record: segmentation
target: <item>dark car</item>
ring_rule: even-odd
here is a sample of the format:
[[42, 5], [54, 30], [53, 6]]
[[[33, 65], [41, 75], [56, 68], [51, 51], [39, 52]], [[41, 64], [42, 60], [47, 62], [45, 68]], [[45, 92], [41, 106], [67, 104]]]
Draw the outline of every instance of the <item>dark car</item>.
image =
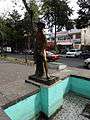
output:
[[85, 59], [90, 58], [90, 51], [83, 51], [80, 55], [81, 58]]
[[49, 51], [46, 51], [46, 56], [48, 61], [55, 61], [60, 59], [60, 56], [57, 54], [55, 54]]

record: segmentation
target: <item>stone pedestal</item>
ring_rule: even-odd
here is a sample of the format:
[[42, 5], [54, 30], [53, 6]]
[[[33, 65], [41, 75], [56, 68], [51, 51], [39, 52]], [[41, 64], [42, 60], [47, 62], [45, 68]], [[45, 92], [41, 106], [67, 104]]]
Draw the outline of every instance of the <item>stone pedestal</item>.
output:
[[41, 113], [43, 113], [44, 116], [49, 119], [54, 113], [56, 113], [57, 110], [60, 109], [61, 105], [62, 107], [63, 101], [64, 94], [68, 92], [69, 90], [69, 78], [63, 79], [65, 80], [60, 80], [58, 77], [52, 76], [51, 79], [48, 80], [44, 78], [40, 79], [42, 78], [35, 78], [35, 76], [29, 76], [29, 80], [26, 80], [26, 82], [34, 84], [39, 86], [40, 88], [40, 93]]
[[49, 86], [55, 83], [59, 80], [59, 78], [55, 76], [50, 76], [50, 78], [46, 78], [46, 76], [40, 77], [41, 78], [34, 76], [36, 75], [31, 75], [33, 76], [29, 76], [28, 79], [30, 82], [34, 83], [35, 82], [37, 84], [41, 84]]

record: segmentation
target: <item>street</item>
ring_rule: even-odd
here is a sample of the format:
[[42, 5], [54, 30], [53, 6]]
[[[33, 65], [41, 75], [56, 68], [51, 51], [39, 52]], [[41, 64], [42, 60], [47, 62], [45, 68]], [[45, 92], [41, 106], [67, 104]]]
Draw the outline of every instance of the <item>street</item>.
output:
[[61, 57], [59, 61], [60, 62], [70, 67], [75, 67], [85, 69], [84, 66], [84, 59], [78, 58], [69, 58]]
[[[64, 64], [70, 67], [75, 67], [79, 68], [86, 69], [84, 66], [84, 59], [78, 58], [66, 58], [65, 56], [61, 56], [59, 60], [57, 61]], [[14, 57], [14, 58], [25, 59], [25, 55], [15, 54], [8, 54], [8, 56]], [[27, 55], [27, 57], [29, 60], [33, 60], [33, 56], [31, 55]]]

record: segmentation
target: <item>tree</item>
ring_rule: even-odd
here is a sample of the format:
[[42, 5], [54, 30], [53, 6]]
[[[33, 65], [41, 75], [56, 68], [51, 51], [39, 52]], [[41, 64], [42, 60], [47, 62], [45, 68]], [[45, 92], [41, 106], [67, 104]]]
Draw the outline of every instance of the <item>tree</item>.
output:
[[27, 4], [27, 1], [26, 0], [22, 0], [27, 11], [25, 14], [25, 16], [23, 21], [23, 25], [25, 25], [25, 30], [28, 34], [29, 32], [30, 38], [31, 47], [33, 47], [34, 38], [34, 34], [35, 28], [34, 27], [34, 23], [37, 22], [37, 21], [39, 17], [40, 11], [39, 13], [39, 8], [35, 0], [30, 0]]
[[4, 18], [0, 18], [0, 42], [1, 50], [2, 54], [4, 51], [3, 50], [3, 46], [4, 46], [7, 35], [6, 33], [7, 27], [4, 20], [2, 19]]
[[6, 22], [7, 28], [8, 26], [8, 31], [5, 33], [8, 33], [7, 44], [9, 45], [14, 49], [18, 50], [22, 50], [23, 47], [24, 49], [24, 40], [23, 36], [24, 38], [23, 33], [23, 24], [21, 19], [21, 15], [19, 14], [17, 10], [13, 10], [12, 13], [9, 13], [9, 17], [5, 20]]
[[27, 15], [30, 21], [31, 25], [33, 25], [33, 22], [37, 21], [40, 13], [39, 10], [39, 8], [35, 0], [30, 0], [27, 4], [27, 1], [26, 0], [22, 0], [27, 11], [26, 15]]
[[64, 27], [68, 30], [72, 28], [73, 26], [71, 18], [70, 20], [70, 16], [72, 13], [72, 9], [70, 9], [70, 7], [68, 5], [68, 0], [43, 0], [42, 10], [44, 19], [44, 21], [45, 19], [49, 27], [51, 27], [55, 26], [55, 44], [56, 42], [56, 31], [58, 31], [62, 30], [63, 26]]
[[79, 15], [77, 20], [76, 18], [76, 27], [80, 29], [83, 28], [87, 27], [89, 23], [90, 17], [90, 5], [89, 0], [78, 0], [77, 4], [78, 4], [80, 8], [78, 12]]
[[[7, 36], [3, 38], [5, 38], [5, 39], [3, 43], [6, 45], [11, 46], [15, 51], [15, 49], [18, 50], [23, 50], [25, 49], [25, 45], [24, 32], [25, 30], [27, 33], [27, 34], [31, 32], [32, 33], [33, 33], [32, 26], [33, 26], [32, 23], [38, 19], [38, 7], [35, 1], [36, 0], [33, 0], [28, 3], [26, 3], [32, 12], [34, 14], [31, 15], [30, 12], [27, 11], [25, 14], [24, 18], [21, 18], [21, 16], [15, 8], [14, 6], [14, 10], [11, 12], [9, 12], [8, 17], [9, 18], [5, 18], [5, 16], [3, 20], [2, 31], [1, 29], [1, 25], [0, 28], [0, 33], [3, 33], [4, 36]], [[18, 1], [17, 0], [13, 1], [16, 3], [13, 3], [17, 6], [18, 5]], [[0, 38], [2, 35], [2, 34], [0, 34]], [[31, 17], [32, 15], [34, 16], [32, 17]], [[0, 22], [1, 24], [1, 20]], [[1, 38], [0, 40], [2, 40]], [[2, 43], [1, 41], [0, 43]]]

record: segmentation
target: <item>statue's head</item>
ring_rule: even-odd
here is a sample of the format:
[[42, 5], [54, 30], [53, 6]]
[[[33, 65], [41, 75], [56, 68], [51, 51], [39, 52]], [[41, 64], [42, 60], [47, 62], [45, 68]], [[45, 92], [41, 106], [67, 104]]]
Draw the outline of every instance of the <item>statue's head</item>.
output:
[[45, 23], [41, 22], [38, 22], [37, 24], [37, 28], [40, 29], [44, 29], [45, 27]]

